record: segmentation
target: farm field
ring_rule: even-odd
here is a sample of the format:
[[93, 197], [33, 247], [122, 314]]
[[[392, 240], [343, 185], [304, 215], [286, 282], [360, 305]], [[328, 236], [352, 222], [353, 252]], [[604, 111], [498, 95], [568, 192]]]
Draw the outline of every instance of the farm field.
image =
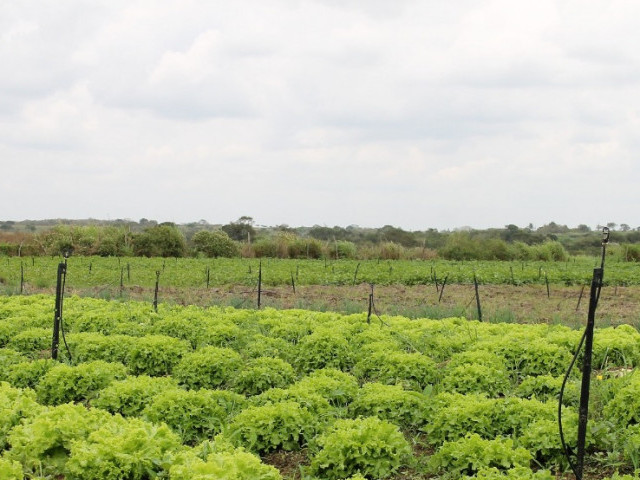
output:
[[[322, 260], [263, 260], [261, 305], [281, 309], [299, 308], [320, 311], [338, 311], [344, 313], [359, 313], [367, 310], [368, 299], [373, 283], [376, 309], [379, 313], [436, 319], [454, 316], [478, 318], [473, 281], [475, 272], [480, 285], [479, 294], [484, 321], [525, 323], [558, 323], [576, 327], [584, 323], [588, 306], [588, 294], [594, 259], [577, 258], [567, 263], [541, 262], [531, 263], [503, 262], [391, 261], [358, 261], [342, 260], [326, 263]], [[255, 259], [186, 259], [70, 257], [65, 289], [71, 294], [104, 299], [153, 301], [156, 272], [161, 272], [158, 280], [160, 301], [186, 305], [213, 306], [232, 306], [238, 308], [255, 308], [257, 304], [257, 284], [260, 261]], [[637, 327], [640, 322], [640, 286], [636, 282], [640, 267], [632, 263], [610, 262], [607, 266], [598, 320], [606, 325], [631, 324]], [[6, 258], [0, 260], [0, 293], [17, 294], [54, 293], [58, 258]]]
[[[553, 479], [567, 471], [557, 427], [558, 391], [582, 332], [563, 325], [478, 322], [457, 317], [437, 320], [384, 315], [348, 314], [302, 310], [257, 310], [160, 304], [156, 313], [147, 302], [103, 300], [73, 296], [65, 299], [64, 320], [67, 349], [61, 340], [62, 364], [49, 358], [54, 299], [52, 295], [0, 296], [0, 444], [0, 478], [101, 479], [139, 478], [306, 479], [388, 478], [393, 479]], [[588, 460], [584, 479], [620, 478], [640, 467], [640, 378], [634, 370], [640, 360], [640, 332], [624, 325], [596, 329]], [[570, 446], [576, 437], [579, 371], [572, 372], [563, 401], [563, 427]]]
[[[474, 261], [459, 262], [440, 260], [367, 260], [318, 260], [262, 259], [262, 281], [265, 286], [291, 285], [292, 279], [296, 285], [350, 285], [364, 283], [379, 285], [435, 285], [436, 281], [441, 284], [446, 280], [448, 284], [472, 284], [476, 275], [479, 284], [544, 285], [589, 285], [593, 269], [600, 259], [585, 257], [577, 257], [565, 262], [540, 262]], [[119, 286], [122, 278], [123, 286], [153, 287], [158, 273], [160, 285], [168, 287], [202, 287], [209, 286], [241, 285], [254, 287], [257, 283], [260, 260], [239, 258], [197, 259], [190, 258], [92, 257], [71, 257], [68, 261], [67, 285], [72, 288]], [[0, 260], [0, 284], [15, 290], [20, 284], [21, 273], [25, 283], [34, 288], [55, 287], [56, 269], [61, 257], [6, 257]], [[640, 285], [640, 267], [634, 262], [610, 262], [604, 279], [605, 285], [618, 286]]]

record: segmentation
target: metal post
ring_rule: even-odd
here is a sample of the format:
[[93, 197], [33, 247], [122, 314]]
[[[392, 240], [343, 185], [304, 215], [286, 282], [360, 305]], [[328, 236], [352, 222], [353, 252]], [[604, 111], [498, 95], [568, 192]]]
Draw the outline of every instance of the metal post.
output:
[[258, 289], [257, 308], [260, 309], [261, 307], [261, 293], [262, 275], [262, 271], [261, 262], [260, 260], [259, 266], [258, 285]]
[[156, 271], [156, 280], [155, 285], [154, 296], [153, 307], [155, 312], [157, 313], [158, 303], [158, 297], [159, 283], [160, 271]]

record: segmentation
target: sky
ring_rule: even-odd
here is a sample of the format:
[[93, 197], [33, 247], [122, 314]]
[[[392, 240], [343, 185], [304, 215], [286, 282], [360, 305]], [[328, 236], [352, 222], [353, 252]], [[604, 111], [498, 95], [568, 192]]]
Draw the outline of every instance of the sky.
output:
[[640, 28], [640, 2], [611, 0], [390, 0], [178, 0], [1, 0], [0, 13], [0, 220], [81, 218], [227, 223], [247, 214], [259, 225], [395, 226], [410, 230], [502, 227], [507, 224], [539, 226], [551, 222], [594, 227], [611, 222], [640, 226]]

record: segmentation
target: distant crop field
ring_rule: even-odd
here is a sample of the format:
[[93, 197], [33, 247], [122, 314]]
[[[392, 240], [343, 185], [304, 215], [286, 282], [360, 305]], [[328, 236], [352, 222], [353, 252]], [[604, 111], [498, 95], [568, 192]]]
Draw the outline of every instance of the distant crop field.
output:
[[[289, 285], [293, 282], [297, 285], [349, 285], [367, 283], [378, 285], [426, 285], [446, 282], [450, 284], [472, 284], [475, 276], [480, 284], [506, 284], [521, 285], [532, 284], [589, 285], [593, 269], [598, 260], [594, 258], [578, 257], [566, 262], [447, 261], [397, 260], [375, 261], [339, 260], [335, 261], [271, 259], [262, 259], [262, 282], [268, 286]], [[231, 259], [154, 258], [124, 257], [119, 258], [85, 257], [71, 257], [68, 261], [67, 286], [74, 288], [117, 285], [151, 287], [155, 284], [157, 271], [161, 286], [176, 287], [196, 287], [234, 285], [252, 286], [257, 284], [260, 260], [239, 258]], [[7, 288], [19, 286], [22, 278], [24, 283], [40, 288], [55, 286], [56, 270], [61, 258], [39, 257], [32, 258], [0, 257], [0, 284]], [[634, 262], [608, 263], [604, 279], [605, 285], [640, 285], [640, 266]]]

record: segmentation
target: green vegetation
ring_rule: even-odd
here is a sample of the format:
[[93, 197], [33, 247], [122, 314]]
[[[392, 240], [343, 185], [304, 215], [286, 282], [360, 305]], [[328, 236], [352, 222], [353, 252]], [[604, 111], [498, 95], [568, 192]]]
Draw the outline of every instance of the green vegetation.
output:
[[[562, 375], [579, 341], [579, 332], [562, 325], [489, 324], [458, 318], [435, 320], [385, 316], [368, 324], [365, 313], [346, 315], [298, 310], [254, 310], [160, 304], [157, 313], [147, 304], [71, 297], [66, 300], [64, 317], [73, 363], [63, 347], [64, 362], [53, 362], [41, 338], [51, 321], [52, 296], [0, 296], [0, 374], [0, 478], [6, 472], [26, 478], [144, 478], [310, 479], [548, 479], [561, 475], [567, 467], [557, 433], [557, 401]], [[630, 326], [596, 329], [594, 370], [586, 479], [625, 478], [639, 467], [640, 423], [639, 411], [640, 383], [636, 369], [640, 359], [640, 333]], [[568, 439], [576, 438], [578, 370], [569, 377], [563, 410], [563, 426]]]

